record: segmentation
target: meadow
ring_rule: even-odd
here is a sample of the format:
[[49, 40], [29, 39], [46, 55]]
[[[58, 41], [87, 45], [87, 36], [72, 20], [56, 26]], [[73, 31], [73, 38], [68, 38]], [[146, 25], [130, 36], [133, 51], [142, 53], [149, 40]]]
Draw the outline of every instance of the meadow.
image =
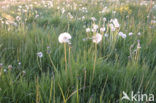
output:
[[[11, 5], [11, 2], [0, 7], [0, 103], [155, 103], [156, 101], [156, 2], [152, 1], [136, 0], [131, 1], [127, 0], [50, 0], [33, 0], [26, 2], [18, 2]], [[147, 100], [140, 101], [134, 100], [122, 100], [124, 90], [130, 96], [132, 91], [139, 94], [154, 94], [155, 96], [153, 101]]]

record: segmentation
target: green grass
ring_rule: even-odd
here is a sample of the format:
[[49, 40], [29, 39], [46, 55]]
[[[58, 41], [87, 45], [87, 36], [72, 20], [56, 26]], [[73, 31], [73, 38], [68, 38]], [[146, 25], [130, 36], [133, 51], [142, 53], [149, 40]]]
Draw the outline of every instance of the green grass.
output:
[[[67, 7], [67, 4], [58, 4], [55, 2], [53, 8], [47, 8], [42, 5], [39, 6], [35, 5], [33, 9], [26, 13], [17, 12], [17, 6], [13, 6], [7, 11], [1, 11], [0, 16], [5, 21], [4, 13], [11, 15], [14, 19], [18, 15], [23, 19], [19, 22], [17, 22], [18, 26], [7, 25], [0, 23], [0, 63], [4, 63], [0, 70], [0, 103], [75, 103], [130, 103], [126, 100], [121, 101], [123, 90], [130, 95], [131, 91], [149, 94], [154, 94], [156, 97], [156, 46], [155, 48], [156, 42], [156, 24], [151, 24], [151, 21], [155, 15], [153, 9], [148, 10], [149, 6], [141, 6], [138, 4], [131, 4], [126, 3], [126, 5], [129, 9], [122, 12], [119, 7], [125, 7], [120, 4], [113, 4], [107, 1], [101, 5], [100, 3], [97, 4], [89, 2], [84, 3], [80, 1], [74, 1], [78, 6], [76, 10], [71, 9]], [[95, 23], [101, 27], [103, 23], [102, 20], [105, 16], [107, 19], [106, 23], [104, 24], [107, 30], [105, 33], [109, 34], [109, 37], [103, 37], [102, 41], [97, 46], [97, 52], [95, 46], [91, 39], [84, 41], [82, 39], [88, 37], [84, 27], [91, 27], [93, 23], [90, 18], [94, 16], [97, 20]], [[64, 45], [59, 43], [58, 38], [59, 34], [63, 32], [68, 32], [72, 35], [71, 45], [67, 45], [67, 71], [65, 70]], [[110, 19], [114, 18], [117, 18], [120, 24], [120, 28], [114, 32], [111, 32], [108, 27]], [[117, 36], [119, 31], [121, 31], [127, 34], [127, 39]], [[106, 6], [108, 7], [108, 11], [103, 14], [99, 14], [99, 10]], [[82, 8], [80, 4], [88, 9], [88, 13], [82, 12], [78, 9]], [[66, 9], [65, 13], [61, 15], [61, 11], [57, 9], [58, 6]], [[37, 55], [38, 51], [43, 53], [43, 57], [39, 58]], [[68, 12], [70, 12], [74, 17], [74, 19], [69, 19]], [[141, 49], [137, 49], [138, 40], [140, 39]], [[128, 36], [128, 32], [133, 32], [133, 36]], [[39, 17], [35, 20], [36, 10]], [[83, 16], [87, 17], [83, 20], [78, 20]], [[12, 65], [13, 69], [8, 69], [8, 65]], [[92, 37], [92, 32], [88, 36]], [[115, 10], [115, 14], [111, 13]], [[130, 9], [132, 13], [128, 13]], [[141, 35], [137, 35], [139, 31]], [[93, 69], [95, 69], [94, 74]]]

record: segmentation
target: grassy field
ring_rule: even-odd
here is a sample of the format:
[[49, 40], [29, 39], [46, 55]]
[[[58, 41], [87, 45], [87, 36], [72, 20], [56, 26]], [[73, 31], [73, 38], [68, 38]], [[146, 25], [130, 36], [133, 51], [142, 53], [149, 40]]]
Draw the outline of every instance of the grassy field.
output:
[[[141, 1], [128, 2], [125, 0], [116, 1], [108, 0], [70, 0], [68, 1], [62, 0], [44, 1], [38, 0], [33, 0], [26, 3], [21, 2], [13, 5], [10, 4], [1, 6], [0, 11], [0, 103], [156, 103], [156, 98], [153, 102], [149, 100], [137, 101], [122, 100], [124, 90], [130, 97], [132, 91], [139, 94], [153, 94], [156, 96], [156, 3], [148, 1], [149, 2]], [[62, 33], [67, 34], [71, 35], [67, 37], [62, 37]], [[61, 41], [59, 37], [64, 40], [66, 41]]]

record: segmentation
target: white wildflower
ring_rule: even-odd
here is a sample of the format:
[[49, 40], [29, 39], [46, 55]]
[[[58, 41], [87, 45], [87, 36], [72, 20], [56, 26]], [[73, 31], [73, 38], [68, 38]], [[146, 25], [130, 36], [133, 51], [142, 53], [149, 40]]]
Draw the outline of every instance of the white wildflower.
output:
[[87, 33], [91, 31], [90, 28], [86, 28], [86, 31]]
[[97, 30], [99, 26], [95, 24], [93, 24], [93, 29], [96, 30]]
[[94, 34], [96, 31], [95, 29], [91, 29], [91, 30]]
[[116, 29], [113, 24], [109, 24], [111, 31], [115, 31]]
[[104, 36], [107, 37], [108, 37], [108, 34], [105, 33]]
[[104, 17], [103, 20], [105, 22], [108, 20]]
[[8, 68], [9, 69], [11, 70], [13, 68], [12, 65], [9, 65]]
[[18, 65], [21, 65], [21, 62], [19, 62]]
[[21, 18], [20, 16], [17, 16], [16, 19], [18, 22], [22, 19]]
[[93, 21], [96, 21], [96, 18], [95, 17], [91, 17], [92, 22]]
[[141, 33], [139, 31], [137, 35], [139, 35], [140, 37]]
[[132, 36], [134, 34], [131, 32], [127, 35]]
[[125, 39], [127, 36], [127, 35], [122, 32], [119, 32], [119, 36], [120, 36]]
[[100, 28], [100, 32], [104, 32], [105, 31], [105, 27], [101, 27], [103, 28]]
[[42, 52], [38, 52], [37, 55], [40, 59], [41, 58], [43, 57], [43, 53]]
[[110, 23], [111, 22], [112, 22], [115, 28], [119, 28], [120, 26], [120, 25], [117, 19], [115, 18], [116, 19], [111, 19]]
[[5, 70], [4, 68], [4, 72], [7, 72], [6, 68]]
[[60, 43], [66, 43], [71, 44], [70, 41], [71, 37], [72, 38], [70, 34], [66, 32], [60, 34], [58, 39]]
[[92, 37], [92, 39], [93, 43], [97, 43], [98, 44], [102, 39], [102, 35], [98, 33]]

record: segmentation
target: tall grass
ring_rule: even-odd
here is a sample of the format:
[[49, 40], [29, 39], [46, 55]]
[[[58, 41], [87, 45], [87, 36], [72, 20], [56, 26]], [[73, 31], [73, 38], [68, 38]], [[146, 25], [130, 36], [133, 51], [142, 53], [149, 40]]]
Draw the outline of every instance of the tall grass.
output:
[[[22, 20], [17, 27], [1, 24], [0, 29], [0, 63], [3, 63], [3, 66], [0, 66], [0, 103], [67, 103], [129, 103], [129, 101], [121, 101], [122, 93], [125, 90], [129, 95], [131, 91], [145, 93], [150, 94], [148, 93], [156, 94], [155, 80], [156, 76], [156, 33], [155, 24], [151, 24], [154, 14], [148, 11], [148, 6], [141, 6], [137, 4], [130, 4], [126, 3], [126, 7], [121, 4], [116, 4], [119, 8], [114, 7], [110, 2], [104, 2], [107, 4], [94, 3], [88, 2], [84, 3], [80, 1], [75, 1], [76, 4], [81, 5], [89, 9], [87, 14], [79, 11], [80, 5], [77, 10], [68, 9], [64, 3], [56, 4], [51, 8], [44, 8], [44, 7], [35, 5], [33, 9], [26, 13], [21, 13]], [[94, 45], [90, 39], [83, 41], [83, 39], [88, 37], [84, 27], [91, 27], [93, 23], [90, 19], [93, 15], [98, 20], [94, 22], [102, 27], [102, 20], [105, 16], [107, 20], [105, 24], [107, 31], [108, 37], [104, 37], [100, 44]], [[63, 32], [68, 32], [72, 35], [71, 45], [65, 45], [65, 52], [64, 50], [64, 46], [58, 42], [58, 35]], [[108, 25], [108, 21], [113, 18], [117, 18], [120, 24], [120, 28], [115, 32], [110, 32]], [[14, 17], [16, 17], [16, 11], [12, 15], [11, 12], [17, 10], [17, 6], [9, 8], [11, 10], [6, 12]], [[125, 40], [117, 35], [120, 30], [127, 34], [127, 38]], [[99, 10], [108, 5], [108, 11], [100, 15]], [[66, 12], [63, 14], [57, 9], [58, 5], [61, 8], [66, 8]], [[69, 11], [75, 18], [71, 19], [67, 16]], [[43, 53], [43, 57], [41, 58], [37, 56], [38, 51]], [[140, 39], [141, 49], [137, 49], [138, 40]], [[34, 17], [36, 10], [40, 15], [37, 19]], [[87, 17], [83, 20], [79, 20], [79, 18], [83, 16]], [[133, 36], [128, 36], [128, 32], [133, 32]], [[12, 69], [8, 69], [8, 65], [12, 65]], [[3, 10], [0, 15], [5, 14]], [[142, 35], [137, 35], [139, 31]], [[90, 32], [88, 35], [93, 36]], [[129, 9], [121, 9], [125, 7]], [[24, 21], [26, 17], [28, 21]], [[116, 10], [116, 13], [111, 13]]]

